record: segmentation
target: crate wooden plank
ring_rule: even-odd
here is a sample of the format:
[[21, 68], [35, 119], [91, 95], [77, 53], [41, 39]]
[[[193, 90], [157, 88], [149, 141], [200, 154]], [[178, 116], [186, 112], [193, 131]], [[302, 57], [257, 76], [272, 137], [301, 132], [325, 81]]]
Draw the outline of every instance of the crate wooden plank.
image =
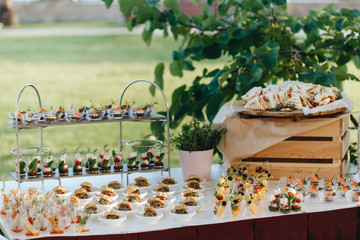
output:
[[348, 151], [350, 144], [350, 133], [348, 129], [345, 134], [342, 138], [342, 144], [341, 153], [340, 153], [343, 158], [344, 156]]
[[340, 150], [343, 148], [343, 142], [327, 141], [283, 141], [259, 152], [251, 156], [250, 158], [308, 158], [331, 159], [340, 159], [342, 158]]
[[346, 131], [348, 127], [350, 117], [348, 116], [344, 118], [343, 118], [331, 123], [321, 127], [303, 133], [296, 136], [307, 136], [312, 137], [310, 136], [321, 137], [342, 137]]

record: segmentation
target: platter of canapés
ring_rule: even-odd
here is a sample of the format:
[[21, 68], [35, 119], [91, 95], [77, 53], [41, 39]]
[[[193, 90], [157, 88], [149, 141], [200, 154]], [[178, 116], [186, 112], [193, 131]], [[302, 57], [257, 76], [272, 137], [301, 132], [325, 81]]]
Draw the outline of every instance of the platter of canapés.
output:
[[124, 118], [142, 118], [149, 117], [151, 113], [152, 113], [157, 102], [152, 102], [140, 105], [135, 105], [135, 102], [130, 103], [126, 103], [120, 106], [115, 106], [113, 99], [110, 104], [95, 106], [91, 101], [91, 106], [76, 107], [72, 105], [69, 109], [66, 109], [62, 106], [54, 109], [51, 107], [48, 111], [43, 108], [33, 111], [29, 107], [26, 111], [12, 112], [8, 113], [10, 120], [10, 124], [15, 125], [15, 121], [20, 125], [30, 125], [47, 124], [65, 122], [97, 121], [102, 120], [111, 120], [113, 119], [118, 120]]
[[60, 176], [74, 175], [97, 174], [113, 172], [132, 171], [138, 170], [159, 169], [164, 168], [164, 162], [163, 161], [165, 154], [160, 147], [159, 149], [151, 148], [147, 149], [146, 152], [139, 152], [134, 149], [125, 158], [123, 151], [117, 150], [111, 150], [105, 145], [99, 154], [97, 149], [93, 150], [89, 148], [85, 151], [80, 151], [80, 147], [77, 148], [74, 155], [67, 154], [65, 149], [61, 151], [60, 157], [55, 157], [51, 150], [43, 156], [35, 154], [28, 156], [24, 156], [15, 162], [19, 164], [20, 177], [36, 178], [41, 176], [45, 177], [52, 177], [57, 175], [57, 171]]

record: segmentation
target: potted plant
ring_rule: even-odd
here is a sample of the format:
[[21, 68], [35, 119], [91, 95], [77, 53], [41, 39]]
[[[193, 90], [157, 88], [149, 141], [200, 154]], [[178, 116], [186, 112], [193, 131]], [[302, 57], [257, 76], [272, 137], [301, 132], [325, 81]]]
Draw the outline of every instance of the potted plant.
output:
[[190, 123], [183, 125], [182, 130], [180, 133], [172, 137], [172, 142], [178, 150], [179, 154], [180, 163], [184, 180], [191, 174], [195, 174], [204, 179], [209, 180], [210, 178], [211, 168], [214, 150], [219, 143], [223, 134], [227, 131], [223, 128], [214, 128], [209, 124], [201, 124], [197, 119], [193, 119]]

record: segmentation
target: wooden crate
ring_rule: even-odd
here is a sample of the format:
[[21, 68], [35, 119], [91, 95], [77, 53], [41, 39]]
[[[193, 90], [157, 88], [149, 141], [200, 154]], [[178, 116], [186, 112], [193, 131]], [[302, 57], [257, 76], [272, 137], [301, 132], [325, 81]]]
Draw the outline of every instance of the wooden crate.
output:
[[324, 178], [330, 178], [337, 174], [342, 175], [346, 169], [349, 156], [347, 154], [350, 142], [350, 135], [348, 129], [349, 117], [345, 117], [334, 122], [313, 130], [289, 138], [262, 151], [255, 154], [248, 158], [243, 160], [243, 162], [249, 164], [251, 168], [262, 165], [264, 161], [271, 165], [274, 180], [286, 176], [294, 175], [297, 169], [302, 170], [302, 175], [308, 173], [313, 173], [320, 167], [320, 176]]

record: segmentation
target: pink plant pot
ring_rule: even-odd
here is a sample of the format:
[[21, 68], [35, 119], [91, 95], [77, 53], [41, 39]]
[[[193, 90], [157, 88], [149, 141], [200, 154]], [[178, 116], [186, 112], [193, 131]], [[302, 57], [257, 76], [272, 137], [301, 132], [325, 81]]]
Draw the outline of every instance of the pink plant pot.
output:
[[211, 168], [213, 157], [213, 149], [209, 150], [203, 151], [195, 151], [189, 152], [187, 151], [179, 150], [179, 155], [180, 163], [182, 171], [183, 179], [187, 179], [189, 175], [194, 174], [198, 176], [203, 179], [210, 180]]

